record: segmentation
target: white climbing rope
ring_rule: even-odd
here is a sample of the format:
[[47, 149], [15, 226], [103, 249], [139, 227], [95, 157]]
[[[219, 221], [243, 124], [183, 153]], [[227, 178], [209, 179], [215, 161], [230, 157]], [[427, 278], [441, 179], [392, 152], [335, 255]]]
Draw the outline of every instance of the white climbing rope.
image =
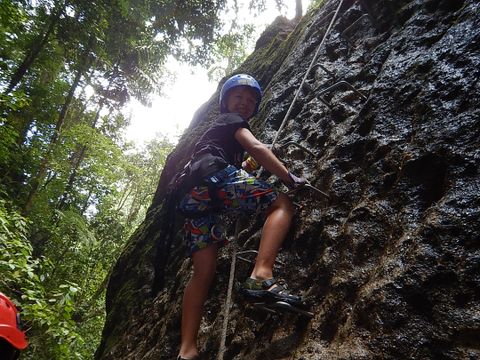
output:
[[[232, 244], [232, 257], [229, 277], [229, 281], [227, 293], [227, 297], [225, 302], [223, 326], [222, 330], [220, 346], [217, 359], [219, 360], [223, 360], [226, 348], [225, 346], [228, 327], [229, 315], [232, 299], [232, 294], [235, 271], [238, 236], [240, 225], [240, 219], [237, 219], [235, 229], [234, 244]], [[296, 92], [291, 104], [282, 122], [280, 127], [277, 131], [274, 139], [271, 145], [272, 149], [275, 144], [281, 131], [282, 131], [301, 90], [320, 52], [320, 50], [336, 19], [344, 0], [340, 0], [339, 4], [331, 21], [323, 37], [305, 74], [299, 87]]]
[[223, 360], [225, 350], [225, 346], [226, 338], [228, 327], [229, 315], [231, 304], [232, 293], [233, 287], [234, 277], [236, 262], [237, 247], [239, 230], [240, 230], [240, 219], [237, 219], [235, 226], [235, 234], [232, 246], [232, 259], [231, 263], [229, 281], [228, 285], [227, 298], [225, 302], [224, 314], [224, 318], [222, 331], [221, 338], [220, 347], [218, 355], [218, 360]]
[[276, 134], [271, 146], [272, 150], [278, 138], [280, 133], [283, 129], [286, 124], [288, 118], [298, 97], [300, 92], [302, 89], [305, 82], [308, 77], [311, 70], [320, 52], [320, 50], [335, 21], [341, 7], [343, 3], [343, 0], [340, 0], [339, 4], [331, 21], [322, 39], [306, 72], [299, 87], [298, 88], [287, 112], [279, 128], [276, 133]]

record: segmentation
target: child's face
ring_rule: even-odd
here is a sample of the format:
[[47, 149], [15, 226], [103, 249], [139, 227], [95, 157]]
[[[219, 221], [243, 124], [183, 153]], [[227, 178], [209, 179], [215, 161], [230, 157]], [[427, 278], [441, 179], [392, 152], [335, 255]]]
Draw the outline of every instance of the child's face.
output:
[[256, 94], [254, 90], [247, 86], [238, 86], [229, 91], [226, 103], [227, 109], [229, 112], [238, 113], [243, 119], [248, 120], [253, 115], [256, 108], [257, 102], [257, 98]]

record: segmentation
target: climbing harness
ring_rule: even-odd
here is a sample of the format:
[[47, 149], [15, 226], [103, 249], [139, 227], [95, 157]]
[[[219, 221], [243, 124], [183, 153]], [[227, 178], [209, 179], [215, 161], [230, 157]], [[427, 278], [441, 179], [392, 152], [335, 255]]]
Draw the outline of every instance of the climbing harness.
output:
[[[227, 335], [230, 307], [231, 307], [233, 283], [234, 279], [237, 254], [238, 235], [240, 226], [240, 220], [237, 219], [235, 227], [235, 235], [233, 243], [232, 256], [229, 278], [229, 284], [227, 292], [227, 297], [225, 302], [224, 315], [224, 320], [219, 351], [218, 356], [218, 360], [223, 360], [225, 349], [226, 333]], [[305, 74], [299, 87], [296, 92], [291, 104], [277, 132], [271, 145], [272, 149], [285, 125], [302, 88], [305, 83], [312, 68], [320, 52], [320, 50], [335, 21], [343, 3], [343, 0], [340, 0], [339, 4], [321, 41]], [[305, 186], [329, 198], [324, 192], [309, 184], [306, 184]], [[292, 144], [304, 149], [304, 147], [294, 142], [290, 142], [287, 144]], [[284, 308], [289, 304], [283, 304]], [[310, 153], [312, 152], [308, 151], [306, 152]]]

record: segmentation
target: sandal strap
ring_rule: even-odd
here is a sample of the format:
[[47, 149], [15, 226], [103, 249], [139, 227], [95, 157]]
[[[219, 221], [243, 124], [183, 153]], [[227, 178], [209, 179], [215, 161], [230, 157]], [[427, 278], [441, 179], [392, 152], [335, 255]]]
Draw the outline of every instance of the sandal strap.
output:
[[297, 304], [303, 301], [301, 296], [294, 295], [289, 293], [287, 289], [287, 285], [282, 279], [278, 280], [274, 278], [267, 279], [263, 280], [256, 280], [248, 277], [243, 286], [242, 290], [246, 296], [258, 299], [263, 299], [269, 301], [284, 301]]
[[[278, 281], [274, 278], [269, 278], [271, 279], [262, 280], [261, 283], [262, 288], [269, 291], [270, 292], [283, 296], [289, 296], [296, 297], [298, 296], [292, 295], [291, 295], [287, 288], [287, 284], [282, 280]], [[277, 285], [275, 287], [271, 288], [273, 285]]]
[[262, 280], [258, 280], [250, 278], [247, 278], [247, 279], [244, 284], [244, 288], [252, 290], [267, 290], [273, 285], [277, 283], [277, 279], [273, 278]]
[[279, 298], [285, 298], [283, 299], [290, 301], [299, 302], [303, 299], [302, 298], [301, 296], [291, 294], [287, 288], [287, 287], [286, 283], [282, 281], [278, 281], [276, 285], [276, 286], [268, 291], [274, 294]]
[[269, 278], [271, 279], [262, 280], [261, 283], [263, 289], [267, 289], [267, 290], [272, 286], [277, 283], [277, 282], [275, 278]]
[[282, 295], [284, 295], [291, 296], [287, 288], [280, 284], [276, 284], [278, 285], [270, 290], [270, 291], [277, 294]]

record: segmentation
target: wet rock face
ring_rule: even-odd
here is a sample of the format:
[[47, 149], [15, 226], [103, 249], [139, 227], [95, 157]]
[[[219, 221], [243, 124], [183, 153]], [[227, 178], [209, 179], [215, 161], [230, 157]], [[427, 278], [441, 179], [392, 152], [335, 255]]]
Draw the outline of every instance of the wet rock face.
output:
[[[297, 142], [314, 153], [313, 157], [293, 145], [279, 146], [279, 153], [292, 172], [305, 175], [316, 186], [329, 194], [329, 200], [305, 189], [294, 197], [299, 206], [295, 222], [281, 254], [277, 275], [286, 279], [291, 289], [305, 291], [315, 315], [310, 321], [292, 315], [272, 316], [249, 309], [235, 292], [227, 336], [227, 359], [480, 359], [480, 202], [479, 197], [480, 123], [479, 96], [480, 58], [480, 5], [476, 0], [346, 1], [294, 106], [285, 130], [280, 134], [280, 143]], [[161, 243], [161, 208], [165, 185], [174, 170], [188, 157], [189, 148], [216, 107], [215, 97], [199, 112], [188, 133], [170, 159], [146, 221], [134, 235], [113, 274], [107, 294], [107, 321], [97, 359], [173, 359], [178, 348], [181, 296], [191, 268], [177, 237], [167, 265], [165, 287], [154, 299], [149, 295], [153, 277], [154, 241]], [[260, 78], [266, 98], [253, 124], [254, 132], [267, 143], [271, 142], [290, 105], [336, 7], [339, 2], [329, 1], [320, 9], [307, 15], [288, 36], [271, 34], [272, 49], [264, 37], [258, 49], [240, 69]], [[227, 248], [220, 256], [216, 281], [208, 301], [199, 340], [206, 359], [216, 359], [222, 324], [222, 310], [228, 282], [229, 258]], [[246, 224], [238, 242], [251, 248], [258, 242], [261, 220]], [[248, 275], [250, 265], [240, 261], [236, 273], [237, 283]]]

